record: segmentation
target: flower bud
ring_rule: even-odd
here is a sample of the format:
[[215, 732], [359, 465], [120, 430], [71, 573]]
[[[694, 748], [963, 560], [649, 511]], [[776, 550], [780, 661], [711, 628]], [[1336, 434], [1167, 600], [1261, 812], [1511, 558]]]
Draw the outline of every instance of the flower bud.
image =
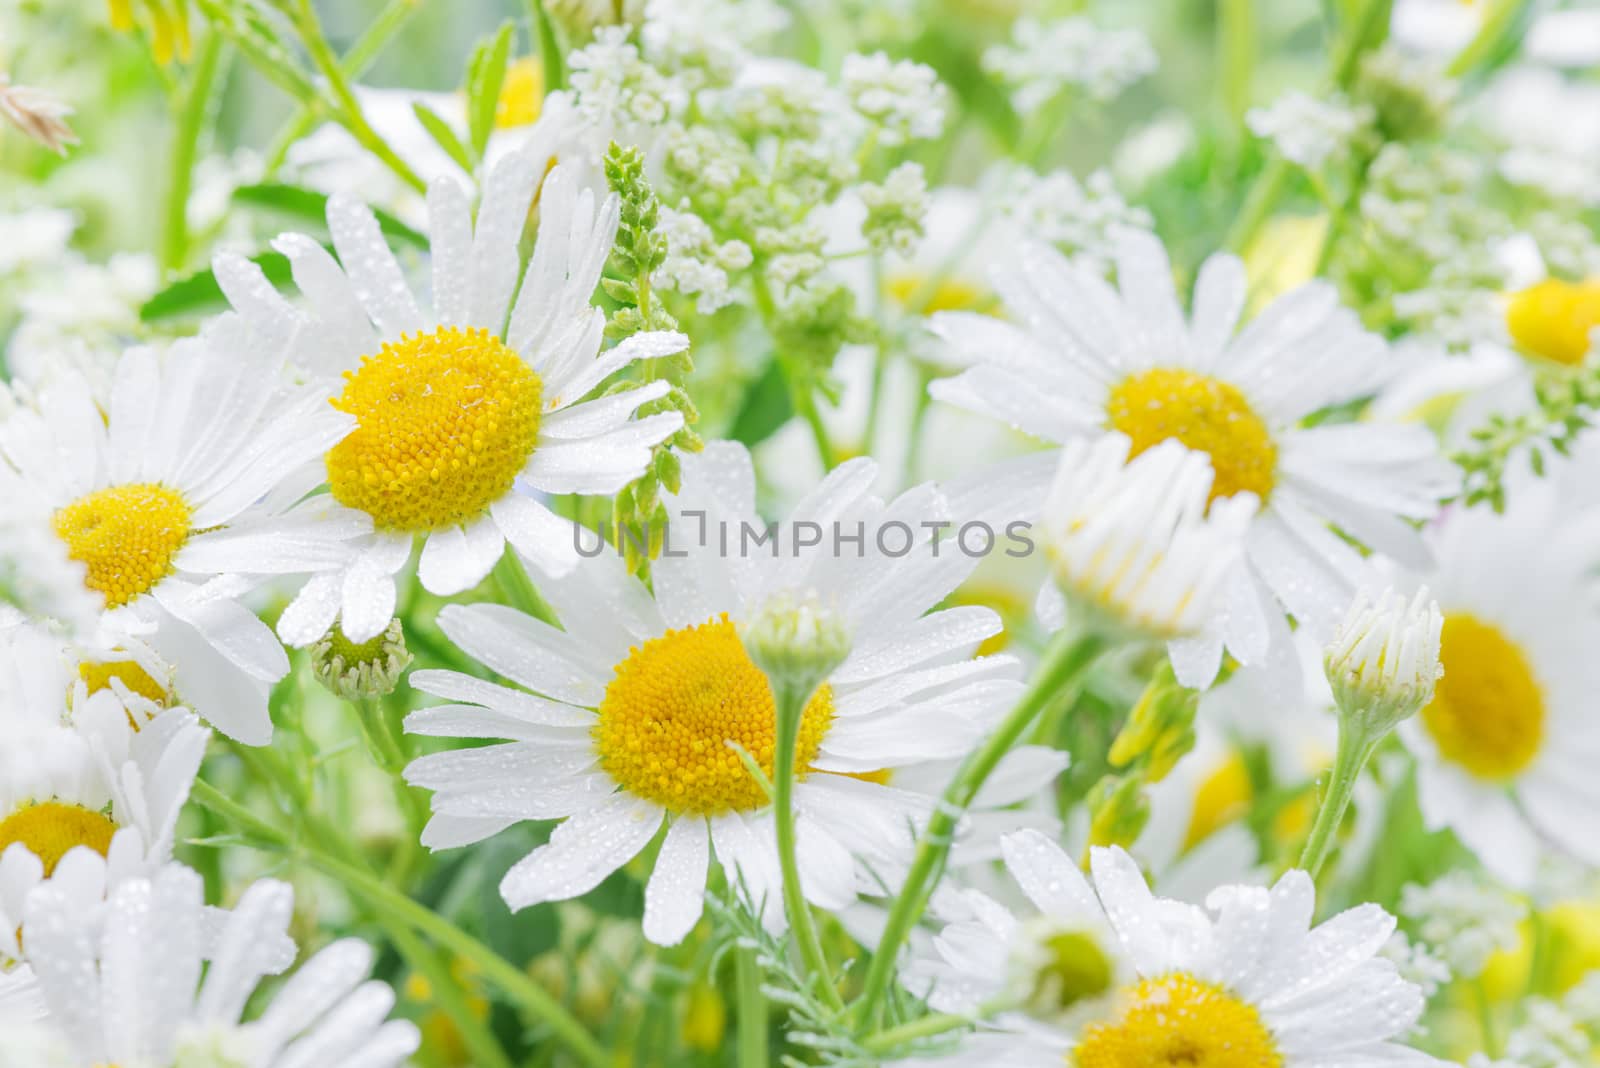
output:
[[846, 660], [851, 648], [850, 636], [843, 620], [812, 597], [798, 601], [787, 595], [780, 595], [769, 600], [747, 625], [742, 639], [752, 660], [769, 678], [775, 687], [788, 687], [807, 696]]
[[406, 646], [401, 622], [394, 618], [382, 633], [365, 643], [355, 644], [347, 639], [337, 623], [324, 637], [311, 646], [313, 674], [329, 691], [346, 700], [355, 701], [386, 696], [394, 690], [403, 672], [413, 659]]
[[1325, 650], [1325, 671], [1342, 718], [1364, 728], [1375, 741], [1430, 702], [1437, 681], [1441, 676], [1440, 647], [1443, 616], [1424, 587], [1409, 601], [1391, 589], [1372, 601], [1366, 591], [1360, 592]]

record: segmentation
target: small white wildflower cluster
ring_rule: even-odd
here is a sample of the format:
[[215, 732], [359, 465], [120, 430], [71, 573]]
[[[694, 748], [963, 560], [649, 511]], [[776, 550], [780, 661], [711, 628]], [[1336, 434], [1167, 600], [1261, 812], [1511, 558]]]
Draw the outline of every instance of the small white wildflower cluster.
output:
[[1401, 976], [1421, 989], [1425, 997], [1431, 998], [1442, 988], [1450, 983], [1453, 977], [1450, 966], [1423, 942], [1410, 940], [1404, 932], [1396, 931], [1381, 950], [1381, 954], [1395, 963]]
[[1249, 127], [1257, 136], [1271, 141], [1280, 155], [1310, 171], [1317, 171], [1330, 161], [1346, 155], [1350, 150], [1352, 143], [1373, 121], [1374, 113], [1370, 107], [1351, 104], [1339, 96], [1321, 100], [1298, 90], [1284, 94], [1269, 106], [1251, 109], [1246, 116]]
[[650, 0], [645, 6], [641, 37], [645, 54], [661, 69], [674, 75], [689, 90], [730, 83], [747, 63], [750, 48], [759, 41], [783, 30], [791, 22], [787, 11], [770, 0], [743, 0], [737, 4], [721, 0]]
[[1494, 952], [1516, 946], [1519, 926], [1527, 912], [1526, 905], [1467, 871], [1454, 871], [1427, 885], [1410, 884], [1403, 888], [1399, 913], [1412, 922], [1416, 941], [1426, 946], [1457, 978], [1472, 979], [1481, 974]]
[[1593, 1063], [1594, 1041], [1582, 1023], [1571, 1015], [1563, 1005], [1545, 998], [1529, 998], [1522, 1004], [1523, 1020], [1504, 1040], [1504, 1059], [1492, 1061], [1483, 1054], [1474, 1055], [1468, 1062], [1468, 1068], [1570, 1068]]
[[682, 108], [686, 100], [684, 87], [643, 58], [624, 27], [604, 27], [591, 43], [570, 55], [570, 81], [579, 115], [595, 128], [621, 133], [641, 127], [658, 126]]
[[668, 255], [652, 277], [653, 283], [696, 298], [696, 311], [703, 315], [710, 315], [735, 301], [729, 274], [750, 267], [752, 254], [748, 244], [736, 239], [719, 242], [706, 222], [694, 213], [662, 208], [657, 230], [667, 238]]
[[1109, 100], [1157, 68], [1157, 55], [1145, 35], [1135, 29], [1103, 29], [1086, 17], [1074, 16], [1047, 23], [1030, 18], [1017, 20], [1010, 44], [992, 46], [983, 56], [983, 68], [1011, 89], [1013, 105], [1022, 113], [1031, 114], [1069, 87], [1079, 89], [1095, 100]]
[[908, 60], [894, 61], [881, 52], [868, 55], [854, 54], [845, 57], [841, 74], [842, 87], [855, 111], [873, 126], [878, 143], [887, 146], [897, 146], [938, 136], [943, 130], [945, 118], [945, 91], [932, 68]]
[[923, 168], [916, 162], [906, 162], [892, 170], [882, 183], [867, 183], [860, 186], [859, 194], [867, 211], [862, 231], [870, 247], [881, 252], [891, 252], [904, 256], [909, 256], [924, 233], [924, 222], [928, 208], [928, 190]]
[[993, 168], [985, 181], [988, 198], [1018, 230], [1094, 267], [1100, 273], [1108, 272], [1116, 232], [1129, 229], [1150, 230], [1154, 223], [1147, 209], [1128, 204], [1108, 170], [1096, 170], [1081, 182], [1069, 171], [1059, 170], [1041, 174], [1020, 165], [1004, 164]]

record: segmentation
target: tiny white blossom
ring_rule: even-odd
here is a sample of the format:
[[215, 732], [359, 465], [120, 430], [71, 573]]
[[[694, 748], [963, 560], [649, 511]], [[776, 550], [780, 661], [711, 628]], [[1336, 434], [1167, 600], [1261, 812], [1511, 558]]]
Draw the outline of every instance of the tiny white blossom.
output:
[[696, 311], [708, 316], [737, 299], [731, 289], [729, 272], [747, 268], [753, 259], [749, 245], [735, 239], [719, 243], [709, 225], [693, 212], [661, 208], [657, 230], [667, 238], [668, 255], [652, 276], [653, 283], [688, 296], [697, 296]]
[[1403, 888], [1399, 912], [1414, 923], [1417, 938], [1445, 963], [1458, 978], [1471, 979], [1481, 974], [1493, 953], [1517, 945], [1518, 927], [1526, 914], [1526, 907], [1508, 894], [1463, 871], [1454, 871], [1427, 885], [1409, 884]]
[[887, 174], [883, 183], [867, 183], [858, 191], [867, 213], [862, 231], [872, 249], [909, 256], [924, 233], [924, 221], [928, 208], [928, 189], [921, 164], [906, 161]]
[[931, 68], [911, 61], [891, 61], [882, 51], [871, 55], [851, 54], [844, 59], [841, 75], [843, 87], [855, 111], [878, 128], [879, 141], [889, 147], [938, 136], [943, 129], [946, 116], [946, 91]]
[[1426, 944], [1410, 940], [1403, 932], [1396, 931], [1385, 944], [1381, 951], [1382, 955], [1395, 962], [1402, 978], [1418, 986], [1426, 998], [1431, 999], [1439, 989], [1451, 982], [1452, 973], [1448, 964], [1434, 953]]
[[637, 47], [629, 39], [627, 30], [615, 26], [602, 29], [588, 46], [573, 52], [570, 57], [570, 84], [574, 92], [577, 112], [590, 125], [601, 130], [625, 129], [630, 126], [658, 126], [680, 110], [688, 96], [685, 88], [643, 59]]
[[1157, 68], [1157, 56], [1145, 34], [1133, 29], [1102, 29], [1084, 16], [1073, 16], [1045, 24], [1034, 18], [1020, 18], [1013, 29], [1012, 44], [992, 46], [983, 56], [983, 68], [1011, 88], [1014, 107], [1028, 115], [1069, 87], [1079, 88], [1096, 100], [1109, 100]]
[[1271, 141], [1279, 154], [1308, 170], [1316, 170], [1329, 161], [1347, 153], [1353, 140], [1372, 123], [1373, 116], [1370, 108], [1353, 106], [1342, 99], [1321, 100], [1299, 91], [1292, 91], [1277, 99], [1270, 106], [1251, 109], [1246, 116], [1247, 125], [1257, 136]]
[[1154, 222], [1146, 210], [1127, 203], [1108, 171], [1098, 169], [1081, 182], [1069, 171], [1061, 170], [1040, 175], [1025, 167], [1002, 165], [985, 181], [991, 188], [990, 196], [1003, 216], [1014, 222], [1018, 230], [1094, 267], [1100, 273], [1104, 273], [1113, 256], [1114, 235], [1128, 229], [1151, 230]]

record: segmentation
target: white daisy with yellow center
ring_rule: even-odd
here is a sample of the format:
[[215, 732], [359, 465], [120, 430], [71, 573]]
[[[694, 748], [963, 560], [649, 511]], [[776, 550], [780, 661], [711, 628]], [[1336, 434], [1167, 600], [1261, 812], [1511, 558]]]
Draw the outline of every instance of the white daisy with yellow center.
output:
[[999, 998], [1021, 1006], [990, 1021], [993, 1029], [970, 1036], [948, 1057], [912, 1062], [918, 1065], [1025, 1068], [1315, 1068], [1333, 1064], [1440, 1065], [1436, 1059], [1398, 1043], [1421, 1016], [1425, 998], [1378, 951], [1395, 929], [1395, 919], [1374, 904], [1361, 905], [1312, 927], [1315, 887], [1303, 871], [1289, 871], [1271, 889], [1226, 884], [1211, 891], [1204, 908], [1153, 896], [1135, 862], [1120, 849], [1094, 849], [1092, 883], [1054, 842], [1035, 831], [1021, 831], [1004, 839], [1007, 868], [1038, 915], [1021, 919], [981, 895], [969, 898], [972, 916], [948, 925], [934, 941], [934, 950], [907, 967], [908, 984], [942, 1012], [971, 1013]]
[[1449, 827], [1501, 879], [1520, 888], [1530, 886], [1544, 841], [1592, 864], [1600, 864], [1600, 846], [1592, 830], [1600, 816], [1600, 789], [1593, 772], [1600, 755], [1600, 732], [1594, 727], [1593, 698], [1600, 685], [1595, 649], [1600, 647], [1600, 621], [1590, 591], [1593, 522], [1573, 523], [1559, 477], [1549, 485], [1529, 478], [1510, 490], [1504, 516], [1482, 507], [1452, 511], [1432, 533], [1440, 566], [1428, 579], [1444, 616], [1439, 655], [1444, 672], [1429, 703], [1399, 731], [1419, 762], [1419, 805], [1429, 828]]
[[30, 499], [25, 503], [83, 568], [83, 583], [97, 598], [107, 635], [131, 634], [174, 667], [173, 684], [192, 707], [225, 734], [248, 744], [265, 744], [271, 737], [267, 690], [288, 672], [288, 659], [275, 636], [239, 598], [267, 576], [304, 574], [341, 567], [350, 557], [349, 540], [370, 527], [362, 517], [325, 522], [326, 501], [298, 501], [308, 487], [304, 468], [352, 429], [353, 419], [328, 407], [315, 390], [282, 386], [283, 348], [250, 336], [236, 316], [225, 316], [208, 325], [199, 338], [179, 342], [163, 355], [144, 349], [130, 351], [117, 363], [108, 406], [102, 411], [84, 380], [67, 376], [43, 391], [37, 406], [19, 410], [0, 426], [0, 454], [17, 470]]
[[171, 857], [179, 817], [203, 757], [210, 734], [187, 709], [129, 705], [109, 686], [91, 691], [55, 639], [28, 627], [17, 627], [0, 637], [0, 734], [7, 742], [0, 750], [0, 971], [11, 969], [25, 959], [17, 934], [27, 893], [44, 881], [59, 881], [76, 900], [98, 901], [114, 882], [154, 870]]
[[293, 907], [293, 890], [286, 884], [265, 879], [252, 885], [213, 935], [203, 900], [202, 879], [190, 870], [174, 863], [147, 877], [128, 880], [114, 887], [104, 905], [86, 910], [56, 886], [47, 885], [30, 894], [23, 931], [46, 1012], [42, 1020], [0, 1023], [0, 1064], [23, 1048], [34, 1055], [27, 1063], [38, 1068], [167, 1068], [175, 1064], [202, 1064], [230, 1068], [282, 1068], [333, 1064], [345, 1068], [395, 1068], [417, 1049], [420, 1035], [410, 1022], [386, 1021], [396, 998], [386, 983], [365, 980], [373, 964], [373, 950], [357, 940], [336, 941], [306, 962], [250, 1021], [240, 1019], [260, 979], [277, 970]]
[[[774, 823], [767, 795], [741, 759], [740, 750], [771, 776], [776, 753], [773, 691], [741, 642], [741, 628], [775, 598], [827, 606], [852, 636], [849, 656], [810, 697], [799, 731], [796, 792], [799, 863], [805, 895], [820, 907], [840, 909], [904, 865], [933, 798], [894, 785], [898, 768], [963, 756], [1018, 696], [1017, 665], [1010, 657], [972, 658], [975, 648], [1001, 628], [995, 613], [974, 606], [930, 612], [973, 568], [976, 558], [921, 542], [901, 556], [899, 538], [877, 551], [877, 529], [947, 518], [939, 493], [922, 486], [887, 504], [871, 495], [875, 465], [860, 459], [838, 467], [778, 528], [777, 539], [755, 548], [741, 545], [742, 530], [764, 535], [749, 455], [741, 446], [720, 442], [685, 460], [681, 492], [669, 500], [671, 543], [652, 567], [653, 591], [632, 577], [609, 551], [540, 584], [562, 630], [498, 605], [449, 606], [439, 624], [456, 644], [520, 690], [447, 671], [418, 671], [410, 677], [415, 688], [459, 703], [416, 712], [406, 722], [413, 734], [508, 740], [503, 744], [424, 756], [408, 768], [408, 781], [436, 792], [425, 842], [434, 847], [469, 845], [523, 820], [562, 819], [549, 841], [511, 869], [500, 889], [513, 909], [582, 895], [665, 832], [646, 891], [645, 935], [660, 944], [676, 943], [697, 923], [711, 857], [781, 924], [782, 902]], [[835, 552], [834, 532], [854, 535], [860, 522], [865, 541]], [[821, 543], [807, 546], [811, 525], [823, 532]]]
[[[677, 411], [633, 419], [637, 408], [666, 394], [666, 381], [585, 401], [600, 383], [637, 360], [671, 355], [688, 345], [683, 334], [647, 331], [601, 352], [605, 313], [590, 303], [619, 225], [619, 200], [579, 189], [562, 167], [544, 175], [552, 156], [548, 139], [536, 138], [491, 169], [475, 221], [465, 188], [446, 177], [430, 187], [432, 308], [419, 305], [370, 208], [345, 194], [329, 200], [328, 221], [339, 262], [309, 236], [286, 234], [275, 245], [289, 258], [305, 303], [292, 306], [247, 260], [219, 256], [216, 275], [232, 303], [262, 337], [290, 341], [296, 359], [323, 390], [331, 408], [354, 418], [356, 429], [326, 452], [323, 466], [337, 515], [359, 518], [373, 527], [349, 568], [313, 578], [280, 619], [280, 634], [294, 646], [317, 641], [337, 619], [346, 636], [358, 644], [378, 635], [395, 613], [395, 577], [423, 538], [417, 574], [424, 587], [440, 596], [460, 593], [483, 580], [509, 544], [544, 569], [559, 573], [577, 562], [570, 527], [527, 493], [613, 495], [644, 472], [656, 445], [683, 426]], [[539, 193], [539, 237], [525, 273], [518, 246], [536, 189]]]
[[[1225, 584], [1209, 634], [1174, 647], [1174, 664], [1185, 684], [1203, 685], [1215, 675], [1224, 646], [1246, 664], [1264, 655], [1276, 604], [1315, 629], [1331, 624], [1370, 577], [1368, 561], [1339, 532], [1405, 563], [1426, 563], [1426, 548], [1405, 520], [1431, 517], [1455, 478], [1428, 432], [1416, 426], [1304, 424], [1313, 413], [1372, 393], [1386, 373], [1386, 346], [1340, 304], [1333, 286], [1315, 281], [1281, 297], [1235, 334], [1248, 295], [1244, 266], [1232, 255], [1214, 255], [1201, 267], [1187, 316], [1174, 289], [1172, 267], [1157, 237], [1125, 229], [1114, 240], [1117, 289], [1091, 270], [1039, 245], [1025, 245], [994, 277], [1013, 322], [960, 311], [935, 315], [931, 326], [970, 368], [929, 388], [937, 399], [1002, 420], [1052, 445], [1115, 431], [1130, 440], [1130, 459], [1171, 440], [1208, 457], [1213, 474], [1209, 503], [1248, 492], [1261, 503], [1246, 536], [1246, 560]], [[988, 507], [1032, 515], [1044, 499], [1059, 453], [1053, 450], [988, 477], [996, 499]]]

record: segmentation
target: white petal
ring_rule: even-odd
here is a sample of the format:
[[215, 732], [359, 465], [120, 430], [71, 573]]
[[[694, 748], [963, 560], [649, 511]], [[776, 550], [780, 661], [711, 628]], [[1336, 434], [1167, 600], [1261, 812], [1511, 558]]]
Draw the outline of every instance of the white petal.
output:
[[701, 916], [710, 856], [709, 831], [704, 817], [684, 816], [675, 819], [670, 825], [645, 891], [644, 935], [653, 943], [664, 946], [676, 945], [691, 931]]

